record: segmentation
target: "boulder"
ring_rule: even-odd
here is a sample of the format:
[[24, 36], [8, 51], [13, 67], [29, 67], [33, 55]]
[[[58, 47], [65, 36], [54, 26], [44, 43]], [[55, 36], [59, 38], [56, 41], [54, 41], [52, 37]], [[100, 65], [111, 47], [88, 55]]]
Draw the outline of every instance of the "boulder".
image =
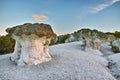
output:
[[120, 52], [120, 40], [118, 38], [117, 40], [113, 40], [111, 44], [113, 52]]
[[36, 23], [34, 24], [28, 23], [14, 27], [6, 29], [6, 32], [8, 32], [16, 42], [15, 46], [14, 51], [11, 57], [11, 60], [16, 62], [18, 66], [19, 65], [23, 65], [28, 64], [26, 65], [36, 64], [34, 65], [51, 60], [51, 57], [48, 51], [48, 47], [50, 43], [52, 36], [53, 38], [54, 33], [50, 25], [41, 23], [42, 24]]

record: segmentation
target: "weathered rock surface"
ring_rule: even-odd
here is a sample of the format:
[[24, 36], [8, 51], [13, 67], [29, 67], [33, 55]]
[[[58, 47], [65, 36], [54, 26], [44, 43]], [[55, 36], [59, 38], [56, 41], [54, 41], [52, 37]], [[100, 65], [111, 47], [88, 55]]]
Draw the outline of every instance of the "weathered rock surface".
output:
[[53, 37], [54, 33], [50, 25], [41, 23], [42, 24], [34, 23], [36, 24], [27, 23], [22, 25], [21, 25], [11, 28], [6, 29], [7, 32], [12, 35], [12, 38], [16, 40], [16, 42], [15, 46], [14, 51], [11, 57], [11, 60], [16, 62], [18, 66], [19, 65], [23, 65], [28, 64], [28, 65], [41, 63], [44, 62], [51, 60], [51, 56], [49, 55], [48, 48], [49, 45], [52, 37]]
[[36, 65], [26, 66], [22, 66], [15, 67], [17, 66], [13, 63], [15, 62], [11, 62], [8, 57], [0, 59], [0, 80], [116, 80], [110, 73], [106, 66], [107, 62], [108, 61], [97, 53], [103, 54], [98, 51], [99, 50], [88, 49], [85, 51], [81, 51], [80, 48], [80, 43], [78, 42], [72, 42], [74, 43], [69, 43], [57, 45], [51, 46], [49, 47], [50, 51], [51, 56], [52, 54], [52, 59], [51, 61]]
[[113, 41], [112, 42], [111, 44], [113, 52], [120, 52], [120, 40], [118, 39]]
[[[79, 41], [80, 40], [80, 38], [85, 37], [87, 41], [88, 40], [89, 41], [89, 39], [96, 39], [96, 38], [99, 38], [100, 40], [102, 40], [102, 41], [110, 41], [113, 40], [114, 37], [111, 37], [109, 38], [109, 35], [106, 34], [102, 32], [97, 30], [91, 30], [91, 29], [82, 29], [70, 34], [61, 35], [57, 37], [58, 38], [57, 43], [68, 43], [69, 42]], [[109, 40], [108, 40], [109, 39]]]
[[22, 36], [23, 34], [28, 35], [34, 34], [40, 37], [45, 36], [49, 38], [53, 36], [53, 34], [54, 34], [52, 29], [50, 25], [41, 23], [42, 24], [37, 23], [33, 24], [29, 23], [24, 23], [26, 24], [15, 26], [16, 27], [6, 29], [6, 32], [10, 33], [8, 34], [13, 34], [17, 36]]
[[117, 80], [120, 80], [120, 53], [116, 54], [115, 54], [108, 56], [108, 58], [110, 61], [110, 66], [112, 74]]

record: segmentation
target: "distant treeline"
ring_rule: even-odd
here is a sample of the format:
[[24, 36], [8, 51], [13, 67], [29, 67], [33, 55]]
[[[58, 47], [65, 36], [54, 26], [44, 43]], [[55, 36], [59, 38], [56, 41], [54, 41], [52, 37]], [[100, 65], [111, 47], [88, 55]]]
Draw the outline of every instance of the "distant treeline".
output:
[[116, 36], [114, 37], [120, 38], [120, 32], [116, 31], [114, 33], [108, 32], [105, 33], [108, 34]]
[[[0, 36], [0, 55], [2, 55], [2, 54], [10, 53], [14, 51], [15, 40], [13, 40], [9, 34], [5, 35], [5, 36]], [[58, 44], [58, 43], [65, 43], [65, 40], [66, 40], [70, 34], [65, 34], [65, 35], [59, 36], [59, 37], [56, 35], [56, 37], [61, 38], [58, 40], [57, 41], [56, 44]], [[120, 32], [116, 31], [114, 33], [111, 33], [111, 32], [106, 32], [105, 34], [107, 34], [107, 35], [114, 35], [115, 37], [120, 38]], [[52, 43], [52, 42], [54, 42], [54, 41], [51, 41], [51, 45], [55, 43]], [[55, 40], [54, 38], [53, 40]], [[54, 37], [55, 38], [55, 37]]]

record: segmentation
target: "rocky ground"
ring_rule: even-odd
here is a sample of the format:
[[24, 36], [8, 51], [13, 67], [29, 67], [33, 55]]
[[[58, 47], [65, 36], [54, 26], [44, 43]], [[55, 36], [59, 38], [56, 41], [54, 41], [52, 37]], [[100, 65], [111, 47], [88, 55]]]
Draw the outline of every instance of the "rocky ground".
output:
[[102, 44], [101, 49], [102, 54], [103, 52], [104, 59], [105, 57], [108, 61], [108, 66], [107, 66], [109, 69], [111, 74], [118, 80], [120, 80], [120, 53], [114, 53], [111, 48], [111, 46], [109, 46], [106, 44]]
[[[71, 42], [73, 43], [68, 43], [51, 46], [49, 48], [50, 53], [52, 57], [52, 60], [48, 62], [43, 63], [38, 65], [17, 66], [16, 65], [15, 63], [9, 60], [9, 55], [0, 56], [0, 80], [116, 80], [113, 75], [112, 75], [110, 71], [112, 71], [108, 68], [108, 64], [109, 62], [108, 57], [109, 57], [110, 61], [111, 60], [117, 57], [115, 57], [104, 56], [106, 52], [107, 53], [108, 53], [109, 49], [108, 50], [104, 48], [102, 50], [104, 53], [104, 54], [97, 50], [92, 50], [94, 49], [87, 48], [86, 51], [82, 51], [80, 48], [80, 43], [78, 42]], [[120, 65], [118, 65], [119, 58], [116, 61], [117, 66], [119, 66], [117, 69], [119, 69]], [[111, 55], [109, 56], [115, 55], [111, 53]], [[120, 80], [118, 76], [117, 80]], [[116, 55], [119, 57], [120, 56], [120, 55]], [[114, 63], [114, 60], [113, 61]]]

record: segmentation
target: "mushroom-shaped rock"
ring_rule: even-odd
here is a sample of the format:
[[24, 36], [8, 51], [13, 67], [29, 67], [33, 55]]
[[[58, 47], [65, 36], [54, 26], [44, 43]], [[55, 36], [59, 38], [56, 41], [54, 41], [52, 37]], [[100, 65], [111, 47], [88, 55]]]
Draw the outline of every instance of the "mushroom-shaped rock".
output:
[[28, 64], [28, 65], [35, 64], [35, 65], [37, 64], [51, 60], [51, 57], [48, 51], [48, 47], [50, 43], [52, 36], [53, 38], [54, 33], [50, 25], [41, 23], [42, 24], [36, 23], [34, 24], [28, 23], [14, 27], [6, 29], [6, 33], [7, 31], [10, 35], [11, 33], [12, 38], [15, 39], [16, 43], [15, 46], [14, 51], [11, 57], [11, 60], [16, 62], [18, 66], [19, 65], [23, 65]]

